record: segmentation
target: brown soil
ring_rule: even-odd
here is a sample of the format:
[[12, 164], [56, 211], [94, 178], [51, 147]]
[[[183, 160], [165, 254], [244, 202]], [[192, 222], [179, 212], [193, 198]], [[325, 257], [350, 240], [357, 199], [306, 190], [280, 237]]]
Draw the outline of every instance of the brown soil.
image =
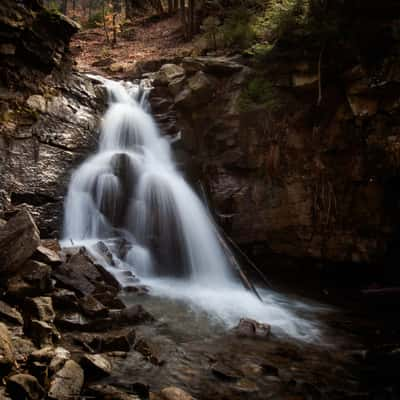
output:
[[[184, 42], [181, 34], [179, 16], [157, 18], [158, 17], [144, 17], [138, 18], [128, 24], [124, 25], [121, 32], [118, 36], [117, 44], [113, 46], [107, 42], [103, 28], [85, 29], [75, 35], [71, 43], [71, 49], [75, 57], [78, 69], [83, 72], [99, 73], [103, 75], [114, 75], [109, 66], [115, 63], [121, 64], [124, 70], [133, 70], [137, 62], [165, 59], [172, 59], [175, 57], [190, 54], [192, 47], [191, 43]], [[106, 64], [101, 66], [96, 65], [98, 62]]]

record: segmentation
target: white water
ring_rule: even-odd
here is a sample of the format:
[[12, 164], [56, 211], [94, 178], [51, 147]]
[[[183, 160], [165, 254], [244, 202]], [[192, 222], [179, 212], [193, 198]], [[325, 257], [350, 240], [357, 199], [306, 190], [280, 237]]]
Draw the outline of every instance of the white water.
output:
[[[109, 106], [102, 123], [100, 143], [97, 153], [86, 161], [73, 173], [65, 205], [64, 230], [64, 244], [85, 245], [124, 284], [130, 283], [123, 271], [131, 271], [150, 287], [154, 295], [166, 298], [181, 299], [192, 307], [204, 310], [229, 326], [236, 324], [241, 317], [249, 317], [279, 327], [289, 335], [307, 340], [314, 338], [318, 335], [318, 329], [311, 323], [297, 316], [274, 297], [271, 292], [263, 292], [264, 303], [260, 302], [255, 295], [247, 291], [236, 276], [217, 237], [212, 220], [199, 198], [186, 182], [175, 166], [168, 139], [162, 137], [152, 117], [149, 113], [147, 100], [148, 88], [131, 84], [105, 81], [109, 96]], [[115, 265], [111, 266], [99, 251], [92, 245], [100, 239], [113, 251]]]

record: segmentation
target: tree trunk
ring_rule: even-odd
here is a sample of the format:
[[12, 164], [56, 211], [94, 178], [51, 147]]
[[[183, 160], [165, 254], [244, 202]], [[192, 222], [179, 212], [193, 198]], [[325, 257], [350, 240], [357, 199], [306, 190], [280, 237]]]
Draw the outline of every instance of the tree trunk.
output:
[[176, 12], [178, 10], [179, 6], [179, 0], [173, 0], [173, 12]]
[[61, 7], [61, 13], [65, 15], [67, 15], [67, 6], [68, 0], [62, 0]]
[[187, 27], [188, 35], [188, 39], [191, 39], [195, 33], [195, 0], [189, 0], [188, 17], [188, 29]]
[[185, 0], [180, 0], [180, 13], [181, 23], [183, 36], [186, 40], [187, 38], [187, 28], [186, 13]]
[[168, 13], [170, 16], [173, 12], [173, 0], [168, 0]]
[[102, 8], [103, 26], [106, 38], [107, 43], [109, 43], [110, 42], [109, 37], [107, 26], [106, 19], [105, 4], [105, 0], [102, 0]]

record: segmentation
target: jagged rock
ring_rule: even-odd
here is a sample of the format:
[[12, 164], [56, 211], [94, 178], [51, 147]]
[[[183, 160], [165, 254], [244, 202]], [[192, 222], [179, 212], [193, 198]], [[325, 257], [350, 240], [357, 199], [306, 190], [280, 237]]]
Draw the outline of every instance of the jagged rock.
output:
[[73, 291], [66, 289], [59, 289], [52, 293], [52, 300], [55, 308], [63, 310], [77, 310], [79, 306], [78, 303], [78, 299], [76, 295]]
[[218, 378], [224, 381], [229, 381], [233, 382], [238, 381], [241, 377], [241, 375], [236, 371], [223, 363], [219, 362], [216, 362], [211, 368], [212, 373]]
[[270, 325], [264, 323], [260, 323], [254, 320], [250, 319], [241, 319], [238, 325], [234, 330], [238, 336], [248, 337], [252, 337], [267, 338], [270, 334], [271, 329]]
[[62, 260], [58, 252], [46, 247], [41, 244], [36, 250], [34, 254], [33, 255], [33, 259], [49, 265], [58, 265], [62, 263]]
[[101, 266], [94, 264], [85, 249], [80, 249], [78, 253], [71, 256], [68, 261], [59, 266], [55, 267], [53, 271], [53, 277], [57, 280], [59, 285], [71, 290], [78, 292], [80, 295], [85, 296], [93, 294], [96, 290], [101, 291], [105, 289], [117, 291], [119, 288], [119, 284], [112, 275]]
[[1, 228], [0, 233], [0, 258], [2, 262], [0, 265], [0, 274], [9, 274], [18, 270], [18, 268], [30, 258], [40, 243], [39, 231], [30, 213], [24, 208], [10, 219], [6, 225]]
[[87, 391], [87, 394], [94, 397], [99, 400], [140, 400], [140, 397], [130, 394], [125, 393], [121, 391], [113, 386], [109, 385], [90, 385]]
[[156, 80], [159, 84], [163, 85], [167, 85], [172, 81], [185, 75], [185, 70], [181, 67], [175, 64], [164, 64], [160, 69], [157, 74], [157, 76]]
[[183, 90], [185, 83], [185, 78], [184, 76], [180, 76], [171, 80], [168, 85], [168, 89], [171, 94], [171, 95], [176, 96], [180, 93], [179, 92]]
[[157, 344], [151, 341], [144, 338], [141, 338], [136, 341], [134, 348], [137, 352], [141, 353], [145, 358], [153, 364], [156, 365], [160, 365], [164, 364], [165, 360], [161, 358], [160, 350]]
[[117, 297], [116, 297], [114, 292], [106, 291], [103, 292], [96, 292], [96, 293], [92, 295], [103, 304], [108, 307], [114, 309], [121, 309], [126, 308], [125, 304], [122, 301], [122, 300]]
[[27, 326], [24, 326], [24, 332], [27, 336], [31, 337], [34, 343], [39, 347], [49, 345], [54, 345], [52, 344], [60, 339], [60, 335], [56, 328], [51, 324], [43, 321], [35, 320], [31, 320]]
[[154, 317], [149, 313], [140, 305], [133, 305], [121, 310], [113, 310], [110, 313], [110, 317], [112, 318], [113, 322], [119, 325], [136, 324], [154, 321]]
[[7, 379], [7, 390], [13, 399], [18, 400], [26, 399], [33, 400], [38, 400], [42, 399], [45, 393], [44, 389], [39, 383], [37, 379], [33, 376], [28, 374], [16, 374]]
[[292, 76], [293, 87], [308, 87], [314, 85], [314, 86], [318, 83], [319, 78], [317, 74], [303, 73], [297, 73]]
[[88, 379], [98, 379], [107, 376], [111, 374], [111, 368], [112, 370], [111, 363], [105, 357], [99, 354], [85, 354], [81, 360], [81, 364], [85, 372], [85, 377]]
[[6, 303], [0, 300], [0, 319], [10, 322], [15, 324], [22, 325], [23, 323], [22, 315], [14, 308], [10, 306]]
[[53, 323], [55, 318], [55, 312], [53, 306], [51, 297], [36, 297], [34, 298], [29, 298], [25, 300], [24, 305], [24, 318], [29, 319], [35, 319], [46, 322]]
[[11, 396], [10, 398], [7, 392], [6, 394], [6, 387], [2, 386], [0, 386], [0, 399], [5, 400], [11, 400]]
[[6, 375], [11, 369], [14, 364], [15, 360], [14, 351], [11, 339], [10, 334], [6, 325], [0, 322], [0, 376]]
[[357, 96], [349, 95], [348, 98], [349, 103], [354, 116], [357, 117], [370, 117], [376, 114], [378, 107], [378, 103], [376, 99], [370, 97], [364, 96]]
[[51, 267], [38, 261], [28, 260], [21, 268], [18, 272], [18, 274], [10, 278], [7, 282], [6, 290], [9, 297], [22, 300], [28, 297], [40, 295], [45, 293], [52, 289], [51, 271]]
[[50, 388], [48, 394], [49, 399], [58, 400], [69, 400], [79, 396], [84, 382], [84, 373], [82, 369], [76, 362], [72, 360], [68, 360], [65, 364], [63, 368], [55, 374], [54, 378], [50, 381]]
[[162, 400], [194, 400], [194, 398], [188, 393], [184, 391], [184, 390], [177, 387], [168, 387], [163, 389], [162, 389], [160, 393], [160, 396]]
[[89, 317], [96, 318], [106, 317], [108, 314], [108, 308], [103, 305], [102, 303], [92, 296], [88, 295], [78, 301], [82, 310], [83, 314]]
[[74, 336], [73, 340], [77, 343], [82, 345], [86, 348], [90, 348], [94, 351], [100, 352], [113, 351], [121, 351], [125, 352], [129, 351], [134, 343], [135, 339], [135, 330], [131, 328], [124, 328], [115, 330], [113, 330], [103, 333], [84, 333]]

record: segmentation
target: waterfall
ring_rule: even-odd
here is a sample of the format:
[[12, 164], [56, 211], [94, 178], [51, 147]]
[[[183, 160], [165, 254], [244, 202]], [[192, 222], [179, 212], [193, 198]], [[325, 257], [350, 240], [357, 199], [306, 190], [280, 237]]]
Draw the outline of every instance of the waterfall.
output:
[[[109, 104], [102, 122], [100, 140], [97, 152], [83, 163], [72, 175], [65, 203], [64, 224], [64, 245], [85, 245], [124, 285], [136, 280], [133, 274], [151, 288], [154, 296], [183, 300], [194, 308], [206, 311], [229, 325], [233, 325], [242, 317], [249, 317], [281, 327], [287, 334], [303, 338], [312, 338], [317, 330], [313, 324], [295, 316], [287, 307], [287, 302], [270, 291], [262, 291], [265, 302], [260, 302], [255, 295], [243, 287], [221, 246], [212, 218], [197, 195], [190, 187], [175, 165], [169, 139], [161, 134], [149, 111], [148, 94], [151, 89], [144, 84], [136, 85], [130, 83], [103, 80], [108, 92]], [[105, 243], [115, 259], [111, 267], [96, 246], [100, 240]]]
[[65, 207], [64, 238], [77, 242], [90, 239], [108, 239], [121, 235], [131, 243], [123, 261], [136, 268], [144, 276], [169, 276], [182, 277], [190, 281], [218, 286], [230, 284], [235, 280], [216, 234], [215, 227], [201, 201], [176, 168], [168, 139], [161, 135], [151, 115], [147, 112], [148, 106], [147, 98], [148, 90], [144, 86], [105, 81], [109, 96], [109, 105], [102, 123], [98, 152], [81, 165], [72, 176]]

